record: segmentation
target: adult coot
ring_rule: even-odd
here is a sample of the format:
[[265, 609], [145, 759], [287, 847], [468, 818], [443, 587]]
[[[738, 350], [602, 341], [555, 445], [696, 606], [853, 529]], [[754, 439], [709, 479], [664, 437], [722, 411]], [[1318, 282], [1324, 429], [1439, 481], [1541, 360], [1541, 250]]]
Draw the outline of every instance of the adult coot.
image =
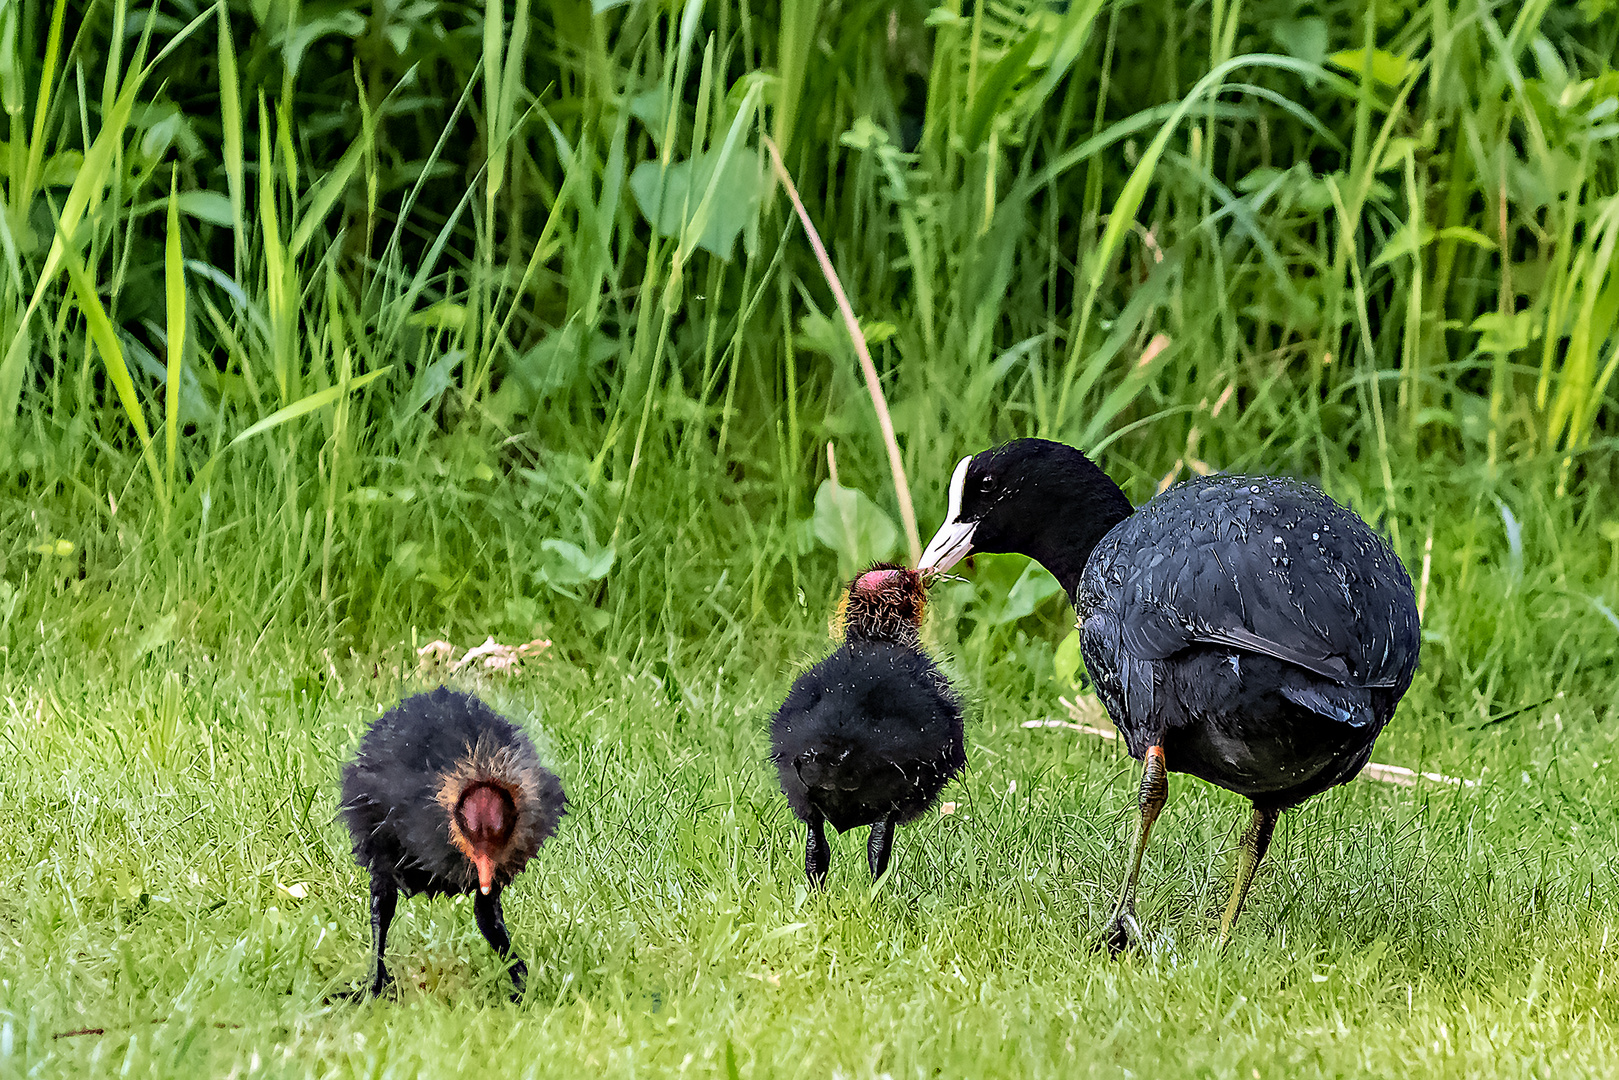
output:
[[838, 832], [869, 824], [868, 863], [874, 879], [882, 875], [889, 862], [894, 826], [912, 821], [927, 810], [945, 784], [965, 766], [963, 708], [944, 675], [921, 649], [917, 638], [923, 610], [924, 592], [918, 572], [882, 565], [860, 575], [848, 589], [840, 611], [845, 643], [796, 680], [771, 724], [772, 759], [793, 812], [807, 824], [805, 868], [811, 885], [821, 885], [829, 869], [830, 849], [823, 830], [828, 821]]
[[952, 477], [947, 520], [929, 544], [918, 569], [939, 573], [974, 551], [1025, 554], [1044, 565], [1066, 589], [1075, 609], [1086, 668], [1133, 758], [1143, 761], [1139, 827], [1130, 851], [1129, 869], [1105, 939], [1114, 952], [1140, 940], [1134, 896], [1148, 834], [1167, 797], [1167, 770], [1189, 773], [1251, 799], [1254, 815], [1241, 841], [1235, 884], [1219, 928], [1220, 945], [1228, 939], [1280, 812], [1358, 774], [1412, 678], [1419, 656], [1419, 624], [1411, 582], [1396, 554], [1364, 521], [1308, 484], [1270, 477], [1209, 476], [1179, 484], [1134, 510], [1116, 484], [1078, 450], [1055, 442], [1026, 438], [961, 460]]
[[478, 698], [441, 687], [409, 698], [379, 718], [362, 738], [355, 757], [343, 770], [340, 814], [350, 832], [355, 860], [370, 872], [374, 967], [370, 986], [353, 996], [378, 995], [392, 981], [384, 962], [386, 938], [399, 895], [473, 893], [476, 924], [496, 952], [509, 961], [515, 1000], [523, 989], [527, 967], [513, 952], [503, 917], [500, 894], [554, 832], [567, 803], [559, 779], [541, 765], [529, 736]]

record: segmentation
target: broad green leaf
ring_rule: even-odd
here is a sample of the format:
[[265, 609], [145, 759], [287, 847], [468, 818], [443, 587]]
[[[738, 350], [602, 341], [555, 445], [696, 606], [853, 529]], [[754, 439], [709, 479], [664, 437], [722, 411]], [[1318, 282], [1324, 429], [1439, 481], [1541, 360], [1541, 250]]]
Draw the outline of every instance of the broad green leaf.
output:
[[1542, 76], [1553, 96], [1560, 95], [1570, 81], [1570, 73], [1554, 45], [1542, 34], [1537, 34], [1530, 42], [1530, 47]]
[[616, 553], [612, 545], [587, 550], [571, 542], [554, 538], [541, 540], [542, 564], [535, 576], [537, 582], [565, 590], [572, 587], [600, 580], [609, 573], [616, 559]]
[[178, 609], [173, 609], [159, 616], [143, 628], [136, 639], [134, 655], [136, 659], [170, 644], [175, 640], [180, 613]]
[[669, 111], [668, 102], [668, 88], [660, 84], [628, 98], [626, 104], [629, 114], [641, 123], [657, 148], [661, 150], [660, 141], [664, 134]]
[[[750, 163], [756, 177], [763, 183], [756, 152], [752, 153], [742, 140], [750, 126], [767, 80], [756, 72], [737, 81], [747, 87], [723, 140], [712, 158], [711, 173], [691, 217], [683, 225], [674, 256], [675, 264], [664, 294], [665, 305], [672, 303], [677, 295], [682, 263], [703, 240], [717, 200], [732, 203], [744, 195], [734, 182], [726, 182], [733, 161], [742, 160]], [[702, 87], [708, 86], [713, 40], [705, 50], [704, 77], [699, 93], [697, 122], [693, 132], [694, 145], [701, 145], [705, 137], [708, 109]], [[757, 199], [750, 213], [743, 213], [742, 220], [746, 237], [757, 237]], [[728, 260], [730, 248], [728, 242], [719, 254]], [[694, 12], [697, 0], [693, 0], [687, 14]], [[747, 240], [749, 252], [753, 250], [757, 243]]]
[[[670, 164], [665, 175], [658, 161], [643, 162], [633, 170], [629, 183], [641, 212], [661, 236], [680, 237], [686, 225], [696, 220], [701, 197], [714, 175], [715, 152], [705, 152], [695, 158]], [[715, 197], [709, 209], [708, 219], [697, 245], [729, 261], [733, 255], [736, 238], [745, 227], [756, 220], [767, 183], [752, 147], [746, 147], [732, 156], [718, 178]], [[682, 218], [683, 209], [691, 216]]]
[[[933, 590], [934, 609], [946, 616], [940, 621], [947, 623], [953, 615], [969, 617], [979, 627], [973, 633], [1014, 623], [1047, 604], [1054, 604], [1062, 592], [1061, 587], [1049, 573], [1024, 555], [981, 554], [975, 556], [971, 582], [943, 583]], [[963, 588], [953, 599], [960, 606], [952, 614], [951, 587], [958, 584]]]
[[441, 591], [453, 588], [455, 581], [444, 572], [442, 562], [434, 551], [420, 541], [405, 541], [396, 546], [392, 556], [390, 568], [400, 579], [428, 584]]
[[180, 131], [185, 118], [175, 106], [148, 107], [147, 114], [141, 125], [142, 133], [138, 146], [140, 155], [155, 165], [166, 153]]
[[1031, 614], [1045, 601], [1063, 594], [1063, 588], [1047, 570], [1036, 562], [1030, 561], [1007, 595], [1005, 604], [1000, 611], [997, 621], [1003, 623], [1014, 622]]
[[1030, 60], [1041, 42], [1043, 36], [1037, 32], [1023, 34], [1021, 40], [996, 62], [978, 88], [964, 133], [968, 149], [975, 150], [983, 143], [995, 118], [1000, 112], [1004, 102], [1018, 81], [1028, 73]]
[[1512, 314], [1504, 314], [1497, 312], [1483, 314], [1473, 320], [1470, 329], [1481, 334], [1477, 348], [1486, 352], [1511, 352], [1526, 348], [1531, 338], [1531, 312], [1525, 311]]
[[365, 18], [356, 11], [339, 10], [317, 17], [310, 17], [308, 11], [319, 9], [312, 5], [294, 24], [292, 30], [282, 38], [283, 61], [295, 82], [304, 55], [314, 42], [328, 35], [357, 40], [368, 27]]
[[1329, 29], [1325, 19], [1318, 17], [1307, 17], [1296, 19], [1276, 19], [1268, 28], [1270, 35], [1286, 53], [1306, 63], [1321, 64], [1326, 58], [1326, 51], [1329, 39]]
[[84, 155], [78, 150], [65, 150], [50, 157], [44, 164], [40, 180], [41, 186], [54, 187], [71, 187], [77, 178], [84, 163]]
[[1083, 668], [1083, 661], [1081, 651], [1081, 637], [1078, 630], [1073, 630], [1057, 647], [1054, 657], [1054, 677], [1059, 686], [1066, 689], [1077, 686], [1079, 674]]
[[1437, 232], [1425, 224], [1414, 230], [1410, 221], [1402, 224], [1384, 244], [1378, 255], [1368, 269], [1375, 269], [1398, 258], [1411, 256], [1435, 238]]
[[[1373, 51], [1371, 62], [1371, 73], [1373, 80], [1393, 87], [1401, 84], [1418, 66], [1416, 61], [1379, 49]], [[1327, 58], [1330, 63], [1354, 75], [1360, 75], [1365, 66], [1365, 51], [1361, 49], [1334, 52]]]
[[605, 363], [619, 351], [619, 345], [615, 340], [598, 330], [583, 333], [579, 323], [575, 321], [549, 334], [537, 344], [515, 359], [508, 370], [531, 393], [542, 398], [574, 387], [587, 375]]
[[234, 219], [232, 204], [228, 197], [220, 193], [203, 190], [195, 190], [182, 193], [178, 196], [178, 206], [181, 213], [212, 224], [222, 226], [232, 226]]
[[393, 410], [396, 424], [404, 422], [408, 417], [425, 409], [450, 388], [454, 371], [465, 358], [465, 350], [453, 349], [430, 363], [417, 369], [408, 390], [396, 397]]
[[[833, 358], [843, 358], [850, 355], [852, 347], [849, 335], [841, 319], [835, 320], [817, 312], [810, 312], [801, 319], [798, 333], [793, 336], [795, 345]], [[878, 320], [867, 320], [860, 323], [862, 335], [869, 346], [888, 340], [899, 331], [894, 323]]]
[[813, 526], [816, 539], [838, 554], [840, 576], [850, 578], [861, 568], [893, 556], [900, 539], [899, 531], [887, 514], [863, 492], [827, 480], [820, 485], [814, 500]]

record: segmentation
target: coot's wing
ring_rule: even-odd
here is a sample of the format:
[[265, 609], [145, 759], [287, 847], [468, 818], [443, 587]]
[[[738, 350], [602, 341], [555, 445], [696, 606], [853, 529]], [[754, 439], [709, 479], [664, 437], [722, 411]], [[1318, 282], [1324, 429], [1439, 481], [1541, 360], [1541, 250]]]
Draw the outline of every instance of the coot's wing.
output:
[[1195, 644], [1218, 645], [1282, 659], [1342, 686], [1405, 688], [1415, 669], [1419, 640], [1414, 598], [1408, 576], [1394, 553], [1364, 522], [1311, 487], [1273, 478], [1210, 477], [1183, 484], [1146, 504], [1107, 535], [1090, 560], [1081, 591], [1090, 595], [1088, 622], [1110, 621], [1119, 650], [1136, 661], [1162, 660]]

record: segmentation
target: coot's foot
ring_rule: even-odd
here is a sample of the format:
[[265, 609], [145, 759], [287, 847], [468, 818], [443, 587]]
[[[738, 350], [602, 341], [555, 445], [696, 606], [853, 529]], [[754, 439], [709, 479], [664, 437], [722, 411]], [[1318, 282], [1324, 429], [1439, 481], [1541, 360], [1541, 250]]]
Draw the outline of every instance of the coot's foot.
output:
[[893, 815], [889, 814], [874, 822], [870, 828], [868, 840], [868, 862], [874, 882], [882, 878], [889, 865], [894, 829]]
[[520, 1003], [524, 996], [526, 988], [528, 972], [526, 964], [520, 959], [515, 959], [511, 965], [509, 971], [513, 984], [510, 1000], [514, 1003]]
[[396, 997], [394, 980], [390, 973], [374, 978], [368, 985], [352, 988], [346, 991], [334, 992], [326, 997], [325, 1002], [329, 1004], [338, 1003], [363, 1003], [374, 998], [384, 996], [391, 998]]
[[808, 823], [806, 842], [806, 874], [811, 890], [816, 890], [824, 886], [830, 864], [830, 847], [824, 833], [824, 819], [817, 812]]
[[1126, 952], [1141, 949], [1145, 943], [1145, 937], [1132, 907], [1116, 913], [1113, 919], [1106, 929], [1098, 946], [1098, 951], [1105, 949], [1111, 958], [1116, 959]]

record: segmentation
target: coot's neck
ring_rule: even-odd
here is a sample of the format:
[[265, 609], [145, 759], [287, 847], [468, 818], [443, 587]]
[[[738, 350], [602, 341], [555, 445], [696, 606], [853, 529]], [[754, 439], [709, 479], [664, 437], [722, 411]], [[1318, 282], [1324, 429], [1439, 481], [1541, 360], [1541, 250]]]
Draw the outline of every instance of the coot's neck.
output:
[[1133, 508], [1121, 490], [1098, 468], [1077, 490], [1052, 500], [1042, 509], [1037, 526], [1026, 534], [1017, 550], [1039, 562], [1056, 578], [1070, 598], [1074, 597], [1087, 562], [1094, 548], [1110, 530], [1133, 512]]

